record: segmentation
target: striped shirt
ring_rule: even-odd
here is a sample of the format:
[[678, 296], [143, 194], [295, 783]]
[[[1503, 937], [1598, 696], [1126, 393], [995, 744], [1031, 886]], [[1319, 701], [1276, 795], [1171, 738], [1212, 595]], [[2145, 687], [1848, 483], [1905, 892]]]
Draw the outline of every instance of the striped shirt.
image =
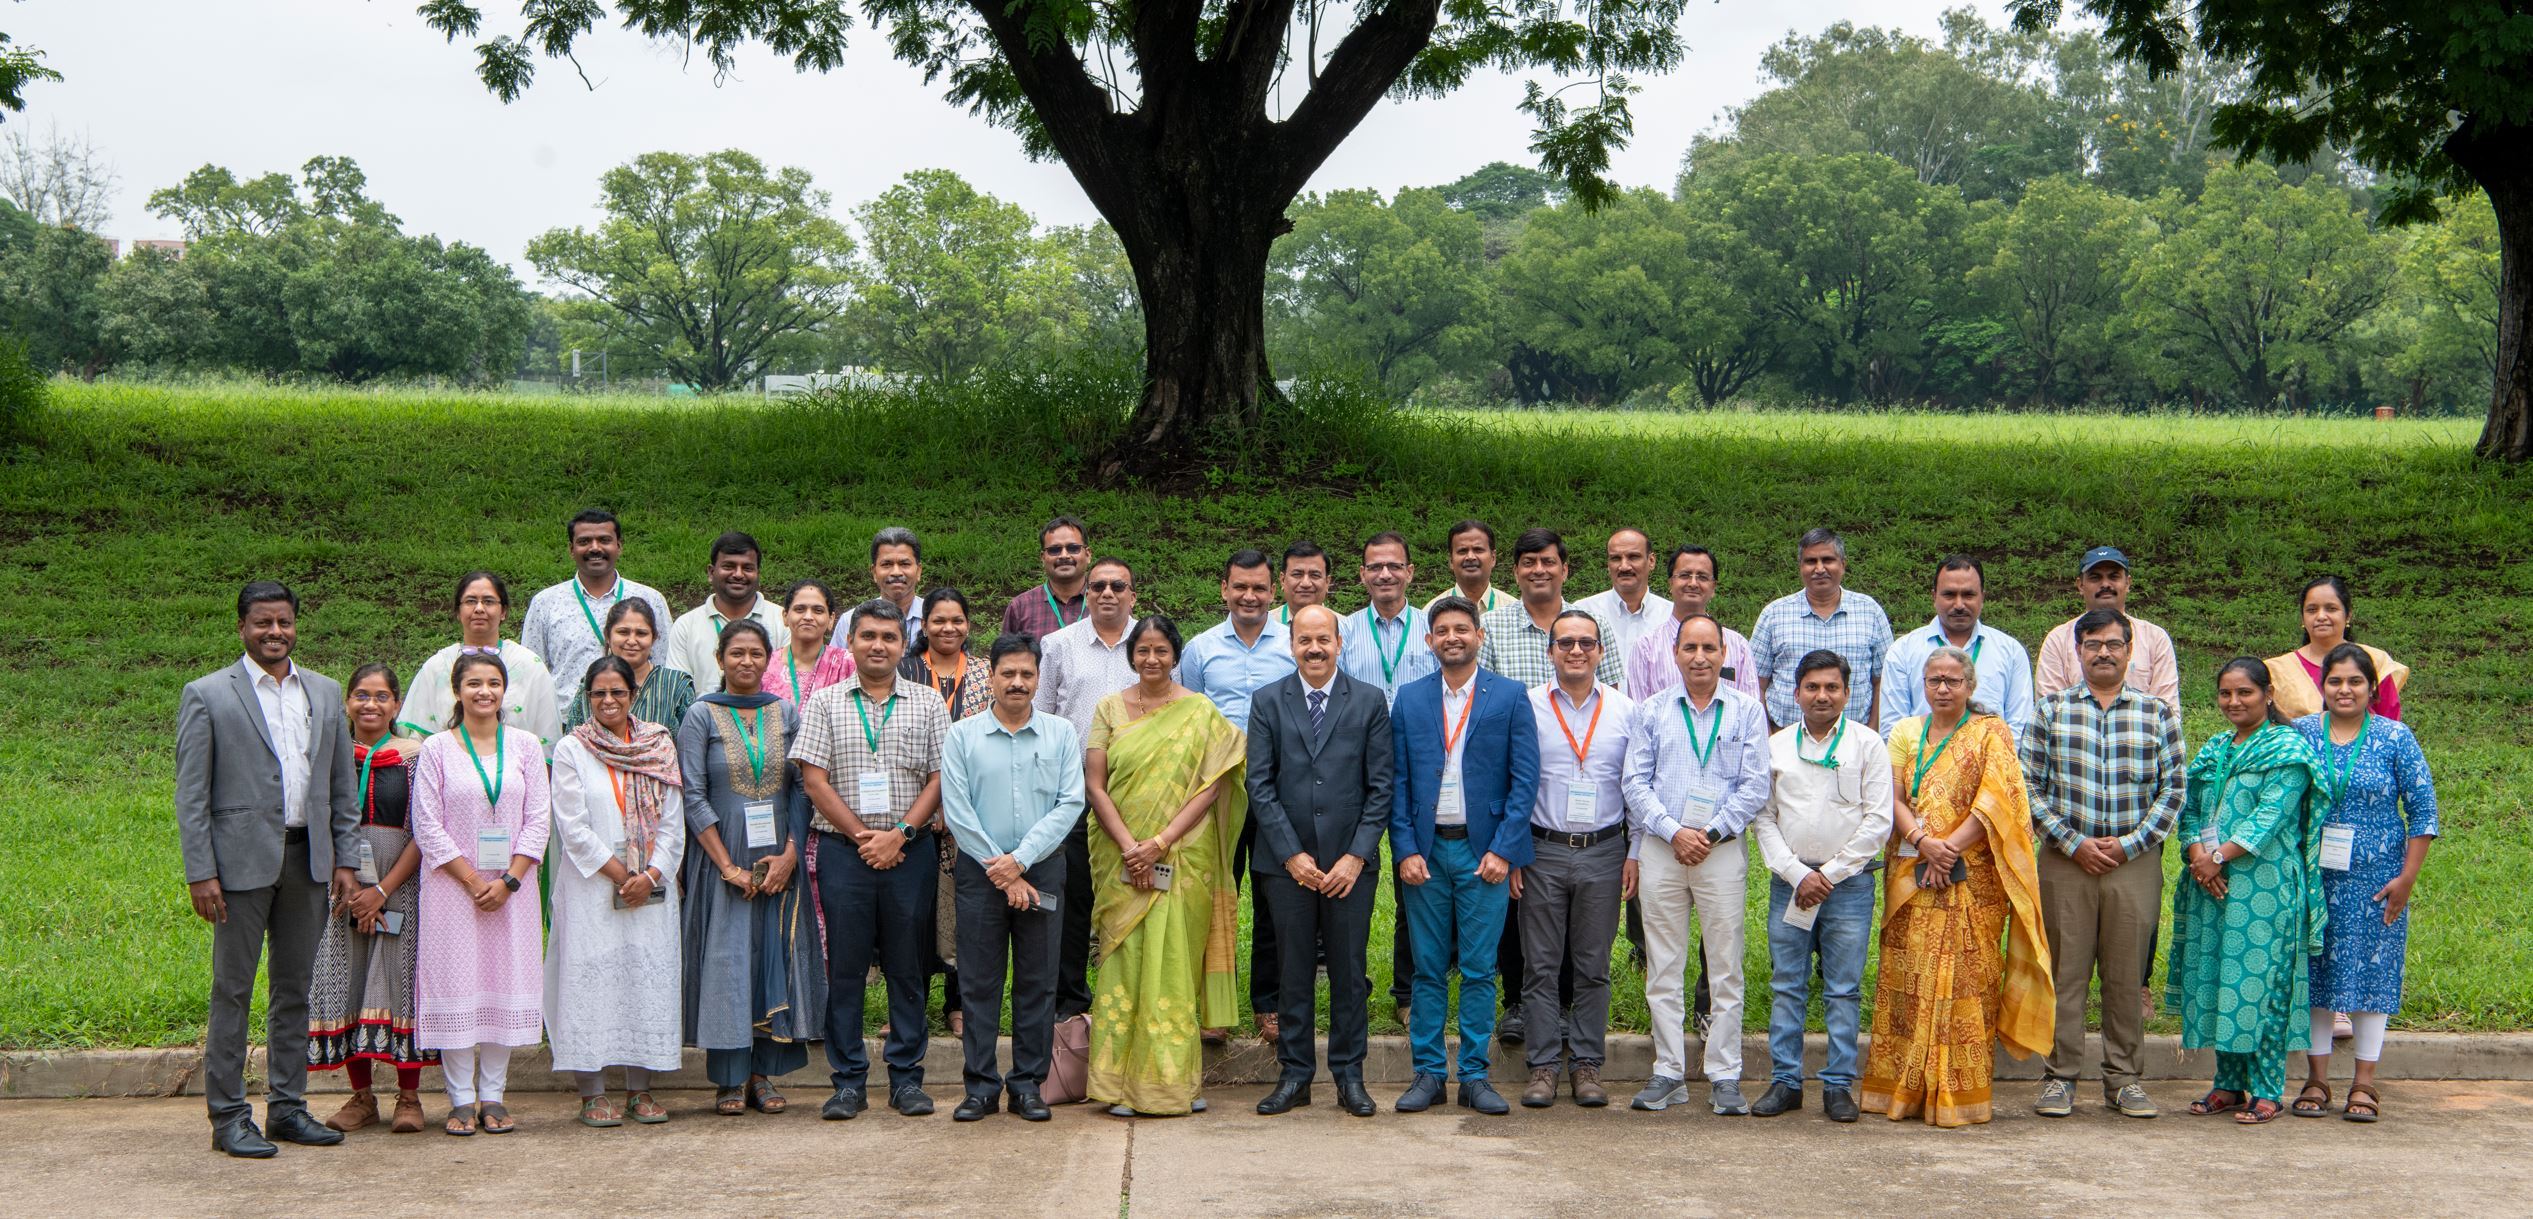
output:
[[1839, 607], [1824, 619], [1813, 611], [1804, 592], [1799, 591], [1777, 599], [1764, 608], [1750, 637], [1753, 659], [1767, 683], [1765, 707], [1775, 725], [1797, 724], [1803, 719], [1796, 697], [1798, 667], [1802, 657], [1814, 650], [1834, 650], [1848, 661], [1850, 694], [1846, 717], [1871, 728], [1871, 685], [1880, 674], [1894, 636], [1883, 608], [1871, 597], [1851, 589], [1842, 589]]
[[2087, 687], [2077, 686], [2042, 697], [2018, 750], [2036, 826], [2059, 851], [2070, 856], [2088, 838], [2115, 837], [2131, 860], [2155, 848], [2173, 832], [2184, 800], [2186, 758], [2178, 716], [2167, 702], [2125, 686], [2107, 709], [2098, 704]]
[[[1550, 654], [1550, 633], [1535, 624], [1526, 606], [1516, 599], [1484, 614], [1481, 621], [1484, 637], [1477, 660], [1481, 667], [1534, 689], [1555, 682], [1555, 672]], [[1623, 682], [1622, 657], [1608, 643], [1616, 636], [1609, 623], [1596, 615], [1604, 643], [1594, 677], [1602, 684], [1617, 687]], [[1564, 608], [1578, 608], [1569, 601]]]

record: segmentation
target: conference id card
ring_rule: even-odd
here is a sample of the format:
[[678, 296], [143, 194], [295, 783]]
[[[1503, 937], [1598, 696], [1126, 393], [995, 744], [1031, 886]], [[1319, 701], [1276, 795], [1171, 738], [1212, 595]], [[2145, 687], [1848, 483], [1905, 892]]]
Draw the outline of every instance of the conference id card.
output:
[[1565, 799], [1564, 822], [1569, 829], [1578, 832], [1596, 825], [1599, 819], [1597, 812], [1598, 787], [1594, 783], [1577, 781], [1565, 783]]
[[360, 884], [374, 886], [379, 883], [374, 847], [370, 841], [365, 838], [358, 844], [357, 859], [357, 877]]
[[485, 827], [478, 830], [474, 859], [475, 867], [481, 871], [502, 871], [508, 868], [513, 853], [511, 835], [507, 829], [496, 827]]
[[1707, 779], [1692, 783], [1682, 804], [1679, 819], [1684, 827], [1702, 830], [1711, 828], [1719, 811], [1724, 790], [1721, 784]]
[[858, 775], [854, 811], [866, 819], [875, 816], [886, 816], [891, 812], [889, 775], [884, 771], [864, 771]]
[[1441, 780], [1438, 792], [1436, 812], [1436, 822], [1450, 824], [1465, 823], [1466, 817], [1460, 778], [1455, 775], [1446, 775]]
[[2326, 825], [2322, 828], [2320, 847], [2320, 866], [2326, 870], [2343, 872], [2350, 869], [2353, 857], [2354, 827], [2350, 825]]
[[1787, 927], [1797, 930], [1808, 931], [1814, 928], [1822, 905], [1816, 905], [1808, 908], [1800, 907], [1790, 896], [1782, 911], [1782, 920]]
[[743, 803], [742, 811], [744, 817], [746, 846], [750, 849], [770, 848], [776, 845], [776, 832], [774, 816], [774, 803], [770, 800]]

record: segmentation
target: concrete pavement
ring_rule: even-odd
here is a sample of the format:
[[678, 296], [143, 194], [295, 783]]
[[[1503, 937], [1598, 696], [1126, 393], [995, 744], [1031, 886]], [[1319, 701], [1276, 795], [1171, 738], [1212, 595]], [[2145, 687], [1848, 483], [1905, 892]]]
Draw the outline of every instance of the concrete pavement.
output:
[[594, 1131], [576, 1126], [567, 1095], [515, 1094], [519, 1133], [466, 1139], [365, 1130], [334, 1149], [285, 1148], [272, 1162], [237, 1162], [212, 1154], [199, 1100], [19, 1101], [0, 1106], [0, 1213], [446, 1215], [466, 1211], [771, 1215], [808, 1209], [890, 1214], [1189, 1215], [1819, 1214], [2125, 1214], [2331, 1212], [2402, 1214], [2518, 1213], [2533, 1192], [2533, 1083], [2421, 1082], [2386, 1085], [2387, 1120], [2374, 1126], [2284, 1117], [2257, 1129], [2179, 1113], [2196, 1088], [2176, 1083], [2152, 1088], [2167, 1116], [2142, 1122], [2105, 1114], [2091, 1085], [2070, 1120], [2033, 1118], [2025, 1085], [2005, 1084], [1995, 1123], [1947, 1132], [1870, 1116], [1852, 1128], [1826, 1123], [1816, 1105], [1780, 1119], [1716, 1119], [1697, 1106], [1656, 1114], [1561, 1107], [1488, 1119], [1455, 1108], [1408, 1116], [1388, 1111], [1397, 1088], [1375, 1089], [1384, 1111], [1371, 1120], [1341, 1116], [1323, 1091], [1317, 1106], [1273, 1119], [1252, 1113], [1259, 1086], [1217, 1087], [1207, 1115], [1126, 1121], [1072, 1105], [1041, 1127], [1004, 1115], [966, 1126], [942, 1113], [912, 1120], [877, 1109], [848, 1124], [816, 1120], [817, 1091], [797, 1089], [791, 1114], [721, 1119], [708, 1113], [709, 1092], [669, 1093], [670, 1124]]

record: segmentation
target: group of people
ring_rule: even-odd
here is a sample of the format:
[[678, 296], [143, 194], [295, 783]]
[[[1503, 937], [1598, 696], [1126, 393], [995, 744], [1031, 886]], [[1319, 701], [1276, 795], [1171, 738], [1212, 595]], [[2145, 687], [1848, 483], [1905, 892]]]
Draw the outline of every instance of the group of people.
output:
[[[977, 648], [965, 595], [922, 585], [922, 543], [900, 527], [872, 539], [873, 597], [848, 606], [814, 579], [765, 598], [758, 543], [733, 531], [710, 545], [707, 600], [682, 615], [620, 572], [622, 526], [596, 509], [567, 523], [574, 576], [535, 594], [513, 641], [504, 580], [468, 572], [451, 601], [459, 638], [402, 681], [390, 663], [363, 664], [344, 686], [293, 663], [299, 600], [280, 583], [248, 583], [236, 605], [244, 659], [187, 685], [179, 705], [176, 806], [194, 909], [215, 926], [206, 1087], [216, 1150], [258, 1157], [381, 1122], [373, 1071], [396, 1071], [391, 1129], [421, 1131], [420, 1068], [442, 1067], [449, 1135], [506, 1134], [509, 1056], [542, 1040], [579, 1085], [584, 1125], [666, 1122], [651, 1080], [700, 1047], [720, 1115], [785, 1110], [776, 1082], [822, 1045], [833, 1086], [820, 1115], [849, 1120], [869, 1106], [863, 1000], [874, 967], [886, 990], [885, 1099], [901, 1115], [933, 1113], [924, 1078], [931, 978], [965, 1050], [956, 1120], [1049, 1118], [1050, 1089], [1134, 1116], [1202, 1112], [1203, 1053], [1249, 1014], [1281, 1064], [1261, 1114], [1312, 1104], [1321, 973], [1329, 989], [1324, 1067], [1340, 1109], [1368, 1117], [1369, 935], [1379, 885], [1394, 886], [1393, 999], [1411, 1042], [1415, 1078], [1393, 1108], [1510, 1111], [1490, 1080], [1494, 1044], [1524, 1046], [1523, 1106], [1602, 1105], [1612, 957], [1621, 934], [1643, 958], [1656, 1061], [1632, 1108], [1685, 1104], [1693, 1028], [1714, 1114], [1772, 1116], [1803, 1107], [1806, 1012], [1818, 976], [1828, 1042], [1819, 1103], [1832, 1121], [1869, 1111], [1951, 1127], [1990, 1118], [1994, 1047], [2047, 1057], [2037, 1113], [2072, 1113], [2088, 996], [2099, 978], [2106, 1105], [2132, 1117], [2157, 1113], [2137, 1079], [2169, 837], [2183, 844], [2164, 994], [2189, 1047], [2216, 1051], [2216, 1086], [2190, 1108], [2247, 1122], [2330, 1113], [2333, 1041], [2353, 1036], [2357, 1074], [2338, 1113], [2374, 1121], [2385, 1018], [2399, 1006], [2409, 899], [2437, 825], [2428, 767], [2399, 713], [2407, 669], [2351, 637], [2351, 590], [2328, 576], [2303, 589], [2298, 648], [2226, 662], [2215, 685], [2228, 731], [2186, 753], [2171, 637], [2128, 611], [2129, 559], [2098, 546], [2076, 564], [2085, 610], [2029, 652], [1985, 621], [1981, 565], [1954, 555], [1935, 566], [1930, 623], [1898, 636], [1875, 600], [1847, 587], [1844, 541], [1818, 528], [1796, 545], [1802, 588], [1766, 605], [1747, 638], [1711, 616], [1721, 561], [1695, 544], [1670, 551], [1662, 597], [1648, 534], [1621, 528], [1606, 541], [1611, 588], [1570, 602], [1568, 547], [1547, 528], [1514, 539], [1511, 594], [1497, 590], [1494, 529], [1463, 520], [1444, 539], [1452, 586], [1419, 606], [1409, 539], [1383, 531], [1361, 545], [1362, 609], [1334, 610], [1332, 557], [1310, 542], [1227, 557], [1223, 621], [1189, 638], [1169, 616], [1137, 613], [1135, 571], [1064, 516], [1039, 531], [1043, 580], [1002, 607], [997, 637]], [[1741, 1091], [1745, 913], [1753, 857], [1766, 870], [1770, 1078], [1755, 1101]], [[267, 1123], [254, 1123], [242, 1078], [250, 988], [269, 951]], [[323, 1123], [305, 1108], [306, 1071], [344, 1066], [353, 1095]], [[1873, 1036], [1860, 1056], [1861, 989], [1881, 912]], [[1081, 1076], [1056, 1071], [1058, 1026], [1087, 1021]], [[2285, 1067], [2300, 1048], [2308, 1079], [2290, 1103]], [[1239, 888], [1252, 910], [1244, 991]], [[1457, 1059], [1444, 1037], [1457, 979]], [[1008, 983], [1010, 1067], [998, 1061]]]

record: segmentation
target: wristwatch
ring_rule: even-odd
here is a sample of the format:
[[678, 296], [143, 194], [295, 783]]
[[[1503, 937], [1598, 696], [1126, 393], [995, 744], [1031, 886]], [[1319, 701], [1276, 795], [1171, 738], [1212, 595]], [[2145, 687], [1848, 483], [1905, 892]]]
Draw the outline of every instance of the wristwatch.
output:
[[907, 841], [911, 841], [916, 835], [918, 831], [915, 827], [908, 823], [902, 821], [897, 824], [896, 828]]
[[521, 882], [515, 875], [504, 872], [501, 878], [503, 884], [507, 890], [514, 893], [519, 891], [521, 887]]

